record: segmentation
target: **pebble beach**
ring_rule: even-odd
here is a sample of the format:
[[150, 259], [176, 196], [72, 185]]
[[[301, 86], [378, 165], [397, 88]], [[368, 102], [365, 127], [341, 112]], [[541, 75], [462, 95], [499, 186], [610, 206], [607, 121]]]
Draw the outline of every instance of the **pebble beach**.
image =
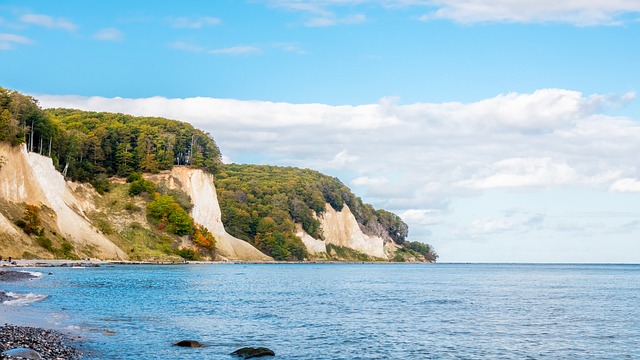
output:
[[[55, 330], [26, 326], [19, 326], [8, 324], [4, 324], [0, 329], [0, 359], [19, 359], [23, 358], [34, 359], [77, 359], [81, 358], [81, 352], [75, 348], [69, 345], [74, 339], [67, 335]], [[28, 272], [8, 270], [0, 270], [0, 287], [3, 282], [27, 281], [32, 280], [38, 277]], [[0, 306], [5, 306], [4, 303], [15, 299], [14, 297], [0, 290]]]

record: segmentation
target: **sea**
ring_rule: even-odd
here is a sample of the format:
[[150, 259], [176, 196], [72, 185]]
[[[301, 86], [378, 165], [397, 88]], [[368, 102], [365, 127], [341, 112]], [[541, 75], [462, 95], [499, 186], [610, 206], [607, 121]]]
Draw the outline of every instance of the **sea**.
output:
[[[276, 353], [275, 359], [640, 359], [640, 265], [479, 264], [210, 264], [188, 265], [105, 265], [95, 268], [41, 268], [25, 269], [39, 274], [40, 278], [31, 281], [0, 284], [4, 290], [19, 296], [19, 301], [0, 305], [0, 320], [58, 329], [81, 339], [77, 344], [85, 354], [84, 359], [236, 359], [229, 353], [241, 347], [268, 347]], [[182, 348], [171, 345], [183, 339], [197, 340], [206, 346], [199, 348]]]

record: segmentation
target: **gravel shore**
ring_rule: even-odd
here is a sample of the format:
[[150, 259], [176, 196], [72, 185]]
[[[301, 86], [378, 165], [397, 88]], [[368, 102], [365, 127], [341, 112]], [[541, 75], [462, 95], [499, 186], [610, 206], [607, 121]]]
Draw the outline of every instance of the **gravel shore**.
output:
[[17, 326], [6, 324], [0, 328], [0, 352], [15, 348], [29, 348], [34, 350], [39, 353], [42, 359], [80, 359], [81, 353], [77, 350], [65, 344], [72, 340], [67, 336], [57, 331], [31, 327]]

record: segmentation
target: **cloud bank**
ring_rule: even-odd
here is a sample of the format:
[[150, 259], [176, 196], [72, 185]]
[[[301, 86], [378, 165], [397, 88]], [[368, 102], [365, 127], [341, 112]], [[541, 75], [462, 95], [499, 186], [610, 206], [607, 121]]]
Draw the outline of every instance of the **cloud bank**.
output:
[[[354, 106], [333, 106], [321, 104], [297, 104], [198, 97], [182, 99], [158, 97], [137, 99], [44, 95], [36, 95], [43, 107], [70, 107], [88, 110], [118, 112], [148, 116], [159, 116], [187, 121], [211, 133], [229, 161], [251, 161], [311, 168], [338, 176], [367, 201], [402, 215], [415, 236], [428, 236], [434, 224], [446, 222], [451, 202], [456, 199], [475, 197], [487, 191], [550, 191], [556, 189], [586, 189], [603, 193], [640, 192], [640, 172], [636, 155], [640, 152], [640, 124], [633, 119], [605, 114], [612, 107], [619, 107], [635, 98], [633, 93], [617, 96], [582, 93], [563, 89], [544, 89], [529, 93], [509, 93], [470, 103], [420, 103], [401, 105], [393, 98], [382, 98], [378, 103]], [[471, 217], [459, 234], [472, 237], [493, 233], [541, 227], [546, 214], [537, 213], [524, 216], [518, 223], [513, 218]]]
[[[614, 0], [566, 1], [544, 0], [382, 0], [310, 0], [306, 1], [292, 0], [264, 0], [271, 6], [306, 14], [312, 18], [305, 23], [308, 26], [329, 26], [339, 24], [337, 12], [352, 11], [358, 6], [364, 5], [375, 6], [388, 9], [401, 8], [416, 8], [427, 12], [418, 18], [423, 21], [442, 20], [450, 20], [458, 23], [467, 24], [491, 22], [524, 23], [543, 23], [550, 22], [567, 23], [579, 26], [616, 25], [636, 21], [640, 12], [640, 3], [635, 0]], [[346, 15], [346, 19], [354, 15]]]

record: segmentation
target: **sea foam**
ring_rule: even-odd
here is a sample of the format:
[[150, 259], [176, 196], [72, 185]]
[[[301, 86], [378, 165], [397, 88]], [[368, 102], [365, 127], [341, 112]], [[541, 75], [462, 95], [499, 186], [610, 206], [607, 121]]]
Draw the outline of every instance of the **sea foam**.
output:
[[43, 300], [49, 296], [42, 294], [36, 294], [32, 293], [22, 294], [10, 292], [7, 292], [6, 295], [11, 297], [15, 299], [5, 301], [3, 304], [13, 306], [25, 306], [35, 302]]

